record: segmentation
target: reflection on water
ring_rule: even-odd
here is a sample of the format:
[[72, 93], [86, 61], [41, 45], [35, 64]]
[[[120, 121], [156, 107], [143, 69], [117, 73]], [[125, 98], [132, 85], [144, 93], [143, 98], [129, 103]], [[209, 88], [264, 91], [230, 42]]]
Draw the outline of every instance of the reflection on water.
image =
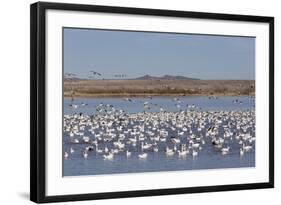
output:
[[[65, 98], [64, 103], [65, 126], [63, 151], [67, 153], [64, 160], [64, 176], [86, 175], [141, 172], [187, 170], [222, 168], [255, 167], [255, 124], [254, 99], [249, 97], [233, 97], [221, 97], [217, 99], [205, 97], [182, 97], [178, 99], [171, 97], [133, 98], [129, 99], [115, 98], [78, 98], [71, 104], [78, 107], [71, 106], [70, 99]], [[111, 152], [115, 153], [113, 159], [105, 159]], [[79, 132], [71, 135], [71, 130], [75, 130], [75, 125]], [[148, 154], [144, 160], [140, 158], [143, 153]], [[168, 154], [167, 149], [171, 150], [172, 154]], [[108, 130], [109, 123], [112, 130]], [[105, 120], [105, 125], [100, 123]], [[121, 143], [119, 148], [118, 139]], [[123, 137], [119, 135], [125, 133]], [[86, 156], [82, 154], [86, 151]], [[122, 129], [118, 130], [121, 125]]]

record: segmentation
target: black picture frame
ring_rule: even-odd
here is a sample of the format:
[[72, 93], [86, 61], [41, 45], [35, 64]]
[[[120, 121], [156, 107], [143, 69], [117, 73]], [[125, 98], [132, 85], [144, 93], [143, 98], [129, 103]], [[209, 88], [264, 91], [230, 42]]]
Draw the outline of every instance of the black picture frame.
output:
[[[148, 196], [192, 193], [251, 189], [270, 188], [274, 188], [274, 17], [257, 16], [209, 13], [150, 9], [102, 6], [75, 4], [55, 3], [39, 2], [31, 5], [30, 10], [30, 111], [30, 200], [39, 203], [84, 200], [91, 200], [115, 198]], [[45, 57], [46, 13], [47, 9], [74, 11], [131, 14], [157, 16], [203, 19], [209, 19], [254, 22], [261, 22], [269, 24], [269, 108], [269, 182], [230, 185], [178, 188], [151, 190], [130, 191], [122, 192], [97, 193], [51, 196], [46, 196], [46, 181], [45, 177], [46, 175], [45, 155], [46, 137], [45, 119], [46, 113], [46, 102], [45, 91], [46, 87], [45, 76], [46, 71], [45, 65], [46, 61]]]

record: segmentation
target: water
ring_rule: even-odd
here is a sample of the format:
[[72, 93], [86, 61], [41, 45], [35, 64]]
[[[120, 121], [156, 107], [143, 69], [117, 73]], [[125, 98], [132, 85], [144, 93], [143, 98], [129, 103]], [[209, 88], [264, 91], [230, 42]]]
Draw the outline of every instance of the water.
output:
[[[88, 103], [88, 105], [84, 107], [79, 106], [76, 110], [69, 106], [71, 102], [70, 98], [64, 98], [64, 114], [71, 114], [78, 113], [82, 112], [88, 114], [96, 114], [95, 107], [101, 103], [111, 104], [118, 109], [122, 109], [129, 113], [135, 113], [143, 111], [143, 103], [146, 101], [156, 104], [163, 107], [168, 111], [180, 111], [175, 105], [176, 104], [173, 100], [174, 97], [153, 97], [152, 99], [146, 98], [131, 98], [132, 102], [127, 101], [122, 98], [79, 98], [75, 99], [74, 104]], [[210, 99], [204, 96], [194, 97], [181, 97], [179, 98], [181, 102], [183, 110], [187, 104], [190, 105], [194, 104], [200, 107], [204, 110], [220, 111], [221, 110], [240, 110], [253, 109], [255, 104], [254, 103], [254, 99], [249, 97], [240, 97], [232, 96], [222, 97], [218, 97], [218, 99]], [[149, 112], [159, 112], [159, 107], [153, 106]], [[242, 104], [237, 103], [233, 103], [233, 100], [237, 100], [243, 102]]]
[[[164, 150], [166, 146], [172, 147], [174, 145], [170, 142], [159, 144], [159, 152], [148, 151], [148, 157], [145, 159], [139, 159], [138, 156], [140, 153], [140, 143], [135, 147], [125, 145], [132, 152], [131, 157], [127, 158], [125, 152], [114, 155], [114, 159], [110, 160], [104, 160], [101, 154], [94, 152], [90, 152], [87, 159], [82, 158], [81, 151], [88, 145], [83, 143], [75, 144], [70, 143], [69, 137], [65, 134], [63, 149], [68, 152], [71, 147], [76, 151], [72, 154], [70, 154], [68, 158], [64, 160], [64, 176], [90, 175], [105, 174], [130, 173], [141, 172], [167, 171], [186, 170], [209, 169], [228, 168], [251, 167], [255, 167], [255, 153], [254, 149], [240, 157], [238, 143], [229, 142], [231, 149], [228, 155], [222, 155], [221, 151], [214, 148], [210, 141], [206, 140], [206, 144], [195, 158], [190, 154], [181, 158], [177, 155], [171, 156], [167, 156]], [[200, 111], [241, 111], [254, 110], [254, 99], [249, 97], [218, 97], [218, 99], [210, 99], [207, 97], [179, 97], [181, 107], [176, 107], [176, 103], [172, 97], [153, 97], [152, 99], [144, 98], [131, 98], [132, 102], [119, 98], [77, 98], [73, 103], [79, 105], [86, 102], [87, 106], [79, 106], [76, 110], [69, 106], [71, 103], [69, 98], [65, 98], [64, 103], [64, 114], [83, 113], [89, 115], [97, 114], [96, 107], [101, 103], [113, 105], [117, 109], [121, 109], [130, 114], [144, 112], [144, 102], [149, 102], [151, 108], [147, 112], [159, 112], [161, 107], [170, 112], [175, 112], [186, 109], [188, 105], [196, 105]], [[101, 149], [106, 146], [105, 143], [100, 145]], [[250, 131], [254, 136], [254, 129]], [[239, 103], [234, 103], [237, 99]]]

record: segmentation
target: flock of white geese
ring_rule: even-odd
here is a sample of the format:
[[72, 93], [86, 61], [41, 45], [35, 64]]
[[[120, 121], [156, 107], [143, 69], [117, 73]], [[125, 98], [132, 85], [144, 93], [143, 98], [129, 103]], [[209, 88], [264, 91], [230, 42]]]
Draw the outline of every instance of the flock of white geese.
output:
[[[109, 104], [100, 104], [95, 107], [95, 114], [89, 115], [82, 113], [64, 115], [64, 143], [71, 145], [64, 149], [64, 158], [68, 160], [74, 152], [79, 152], [80, 156], [86, 159], [92, 156], [100, 155], [105, 160], [112, 160], [118, 155], [123, 155], [129, 158], [135, 155], [141, 160], [148, 158], [151, 155], [159, 152], [164, 153], [167, 157], [171, 156], [178, 157], [185, 157], [189, 155], [196, 157], [207, 146], [211, 147], [218, 153], [222, 155], [235, 154], [242, 156], [249, 152], [254, 151], [255, 141], [255, 110], [229, 111], [204, 111], [193, 105], [186, 106], [185, 108], [175, 112], [167, 111], [162, 107], [159, 107], [159, 112], [149, 112], [149, 107], [152, 104], [148, 101], [143, 103], [144, 111], [142, 112], [130, 114]], [[180, 99], [174, 97], [175, 105], [178, 109], [181, 105]], [[71, 104], [71, 108], [75, 109], [80, 106], [88, 106], [86, 103], [82, 103], [78, 105]], [[132, 99], [126, 97], [126, 101], [132, 102]], [[233, 103], [243, 103], [240, 101], [234, 101]]]

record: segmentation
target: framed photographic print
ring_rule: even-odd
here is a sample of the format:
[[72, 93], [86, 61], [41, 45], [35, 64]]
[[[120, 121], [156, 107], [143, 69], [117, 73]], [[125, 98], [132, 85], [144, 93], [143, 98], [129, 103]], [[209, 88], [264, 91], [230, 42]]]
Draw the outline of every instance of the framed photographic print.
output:
[[31, 200], [38, 203], [64, 201], [130, 197], [263, 188], [272, 188], [274, 184], [274, 17], [221, 14], [166, 10], [39, 2], [31, 5], [31, 187]]

